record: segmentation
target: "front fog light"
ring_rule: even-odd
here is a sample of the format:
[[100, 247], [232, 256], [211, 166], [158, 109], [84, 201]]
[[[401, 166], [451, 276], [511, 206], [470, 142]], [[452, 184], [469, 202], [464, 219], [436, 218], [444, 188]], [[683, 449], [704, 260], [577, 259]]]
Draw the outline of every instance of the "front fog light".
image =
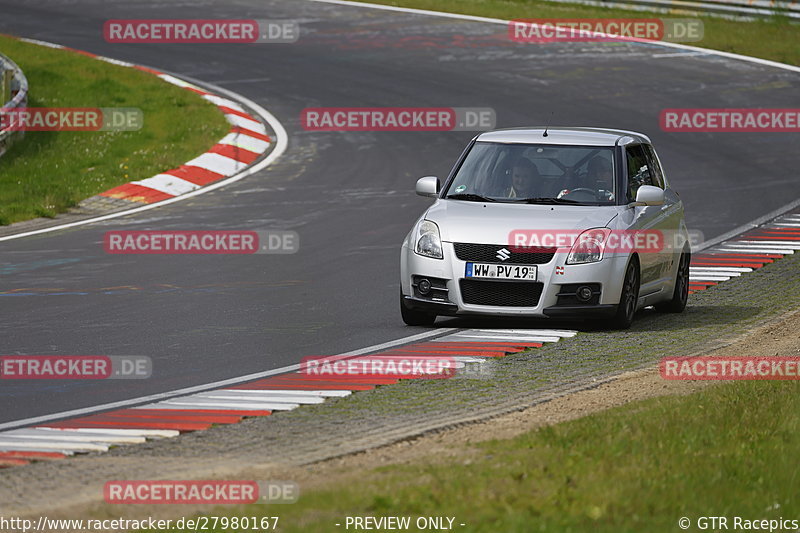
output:
[[423, 256], [439, 259], [443, 259], [442, 246], [438, 226], [434, 223], [424, 219], [420, 224], [417, 233], [417, 240], [415, 248], [416, 253]]
[[426, 279], [423, 279], [419, 281], [418, 285], [418, 289], [421, 295], [426, 295], [429, 293], [431, 289], [431, 285], [430, 281]]
[[582, 286], [577, 289], [576, 294], [577, 299], [582, 302], [588, 302], [592, 297], [593, 293], [591, 288], [587, 286]]

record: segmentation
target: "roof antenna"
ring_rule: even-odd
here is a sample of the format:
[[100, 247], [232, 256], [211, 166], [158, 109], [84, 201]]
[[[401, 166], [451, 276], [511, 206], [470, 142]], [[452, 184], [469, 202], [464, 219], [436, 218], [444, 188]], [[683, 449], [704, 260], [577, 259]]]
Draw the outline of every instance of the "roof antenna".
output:
[[[550, 126], [546, 126], [544, 131], [543, 133], [543, 137], [548, 137], [548, 133], [547, 131], [549, 127]], [[555, 111], [551, 111], [551, 119], [552, 117]]]

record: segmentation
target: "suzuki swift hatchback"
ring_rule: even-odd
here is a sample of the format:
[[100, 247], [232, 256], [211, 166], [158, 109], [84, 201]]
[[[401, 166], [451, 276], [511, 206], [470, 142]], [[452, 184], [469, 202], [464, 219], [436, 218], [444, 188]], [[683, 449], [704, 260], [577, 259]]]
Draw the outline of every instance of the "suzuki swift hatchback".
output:
[[629, 328], [637, 309], [653, 305], [661, 311], [681, 312], [687, 303], [690, 253], [682, 203], [670, 186], [648, 137], [636, 132], [588, 128], [526, 128], [486, 132], [472, 139], [443, 186], [437, 177], [422, 177], [416, 184], [416, 193], [437, 199], [418, 220], [403, 242], [401, 253], [401, 314], [407, 325], [431, 325], [439, 315], [483, 315], [517, 317], [593, 317], [607, 320], [616, 328]]

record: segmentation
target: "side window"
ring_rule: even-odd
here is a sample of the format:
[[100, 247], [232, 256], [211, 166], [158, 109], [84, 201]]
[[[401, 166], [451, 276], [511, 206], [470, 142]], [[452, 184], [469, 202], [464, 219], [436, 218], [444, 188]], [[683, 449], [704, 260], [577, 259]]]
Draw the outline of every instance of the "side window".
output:
[[665, 182], [663, 176], [663, 172], [660, 166], [654, 150], [651, 145], [645, 145], [645, 147], [652, 172], [653, 177], [654, 185], [659, 187], [665, 190]]
[[653, 182], [648, 160], [642, 145], [634, 145], [626, 148], [627, 169], [628, 179], [628, 201], [634, 201], [638, 188], [642, 185], [653, 185]]

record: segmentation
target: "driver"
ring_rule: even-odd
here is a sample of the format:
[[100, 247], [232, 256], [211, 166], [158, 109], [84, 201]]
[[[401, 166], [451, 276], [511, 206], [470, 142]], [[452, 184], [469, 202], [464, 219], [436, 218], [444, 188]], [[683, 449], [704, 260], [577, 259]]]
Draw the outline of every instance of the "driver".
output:
[[541, 177], [538, 169], [534, 163], [527, 159], [521, 157], [514, 165], [512, 169], [512, 184], [508, 196], [510, 198], [531, 198], [536, 196], [536, 191]]
[[586, 186], [572, 189], [564, 189], [558, 194], [558, 198], [562, 198], [574, 192], [582, 190], [591, 191], [595, 191], [599, 199], [610, 201], [614, 199], [613, 191], [614, 187], [612, 166], [609, 160], [601, 156], [595, 156], [588, 162], [585, 180]]
[[607, 199], [613, 199], [613, 174], [611, 164], [609, 160], [601, 156], [595, 156], [589, 162], [587, 166], [587, 177], [592, 188], [596, 188], [599, 194], [603, 196]]

